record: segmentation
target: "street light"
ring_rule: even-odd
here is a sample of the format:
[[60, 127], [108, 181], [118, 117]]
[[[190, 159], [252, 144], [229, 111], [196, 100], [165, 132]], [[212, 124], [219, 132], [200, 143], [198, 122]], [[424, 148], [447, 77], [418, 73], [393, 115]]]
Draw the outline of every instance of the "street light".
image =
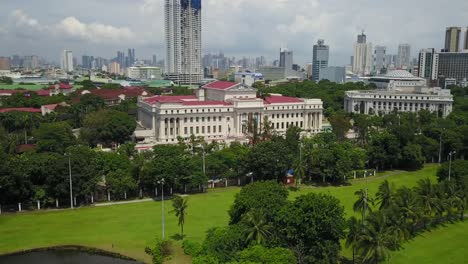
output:
[[164, 215], [165, 217], [164, 210], [164, 185], [165, 181], [164, 178], [163, 178], [156, 183], [161, 184], [162, 191], [161, 189], [162, 197], [162, 229], [162, 238], [164, 241], [165, 233], [165, 220]]
[[451, 151], [449, 154], [449, 169], [448, 180], [451, 181], [451, 173], [452, 157], [455, 153], [456, 155], [456, 151]]
[[72, 180], [71, 163], [71, 154], [69, 153], [64, 153], [66, 154], [64, 155], [68, 157], [69, 173], [69, 181], [70, 199], [70, 208], [73, 209], [74, 209], [73, 200]]

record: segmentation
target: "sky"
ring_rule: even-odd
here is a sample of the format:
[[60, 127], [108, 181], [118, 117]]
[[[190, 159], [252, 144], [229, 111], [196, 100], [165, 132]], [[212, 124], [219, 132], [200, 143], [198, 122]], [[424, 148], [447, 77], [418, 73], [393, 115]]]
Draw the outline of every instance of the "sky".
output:
[[[468, 1], [464, 0], [384, 0], [202, 0], [203, 53], [223, 51], [227, 56], [246, 57], [264, 56], [270, 61], [278, 58], [280, 47], [288, 48], [294, 51], [294, 62], [300, 64], [309, 63], [312, 59], [312, 48], [318, 39], [324, 39], [326, 44], [330, 46], [330, 65], [345, 65], [349, 62], [357, 36], [363, 29], [372, 45], [385, 45], [389, 54], [397, 53], [398, 43], [409, 43], [412, 47], [412, 57], [416, 57], [421, 48], [443, 48], [446, 26], [458, 26], [466, 28], [468, 24]], [[135, 48], [137, 59], [150, 59], [154, 53], [161, 60], [164, 55], [164, 0], [0, 0], [0, 56], [21, 55], [37, 55], [58, 63], [62, 49], [72, 50], [79, 62], [83, 54], [111, 58], [115, 57], [118, 50], [125, 51], [129, 48]]]

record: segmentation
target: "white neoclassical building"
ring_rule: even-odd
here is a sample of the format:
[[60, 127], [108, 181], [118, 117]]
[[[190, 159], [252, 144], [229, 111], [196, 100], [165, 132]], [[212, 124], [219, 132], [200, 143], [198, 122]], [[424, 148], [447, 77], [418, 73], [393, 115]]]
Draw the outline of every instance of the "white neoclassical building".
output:
[[159, 96], [140, 98], [138, 104], [138, 118], [140, 125], [146, 129], [134, 132], [136, 137], [144, 140], [141, 145], [169, 144], [178, 142], [178, 137], [189, 139], [191, 135], [202, 137], [208, 142], [217, 141], [229, 143], [234, 141], [247, 142], [249, 125], [256, 122], [261, 128], [266, 116], [272, 129], [279, 133], [285, 133], [288, 127], [295, 126], [302, 128], [305, 135], [315, 134], [322, 131], [322, 122], [323, 104], [320, 99], [304, 99], [275, 95], [270, 95], [263, 99], [257, 97], [257, 90], [240, 83], [216, 81], [199, 88], [194, 96]]
[[385, 76], [370, 77], [369, 82], [375, 84], [377, 89], [373, 90], [355, 91], [347, 91], [345, 95], [344, 106], [346, 111], [352, 113], [371, 114], [387, 114], [394, 111], [405, 112], [417, 112], [421, 110], [428, 110], [432, 112], [437, 112], [440, 116], [447, 117], [452, 111], [453, 99], [450, 90], [437, 87], [427, 87], [425, 79], [413, 76], [410, 72], [402, 70], [391, 71]]

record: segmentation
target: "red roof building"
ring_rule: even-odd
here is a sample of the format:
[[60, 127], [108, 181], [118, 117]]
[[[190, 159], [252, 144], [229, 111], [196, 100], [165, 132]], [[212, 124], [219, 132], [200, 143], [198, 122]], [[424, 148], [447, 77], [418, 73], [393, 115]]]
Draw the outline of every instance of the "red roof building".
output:
[[42, 113], [41, 109], [37, 108], [21, 107], [17, 108], [0, 108], [0, 113], [4, 113], [13, 112], [17, 111], [18, 112], [39, 113]]

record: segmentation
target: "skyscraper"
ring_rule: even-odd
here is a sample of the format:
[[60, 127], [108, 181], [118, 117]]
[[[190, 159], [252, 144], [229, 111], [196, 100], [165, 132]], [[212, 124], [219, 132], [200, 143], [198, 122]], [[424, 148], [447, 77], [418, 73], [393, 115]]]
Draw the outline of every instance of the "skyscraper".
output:
[[397, 63], [396, 67], [399, 69], [409, 69], [410, 65], [411, 55], [411, 46], [408, 44], [400, 44], [398, 48], [398, 56]]
[[61, 69], [67, 72], [71, 72], [74, 70], [73, 63], [73, 55], [72, 51], [65, 50], [62, 52], [61, 63]]
[[135, 49], [130, 49], [129, 47], [128, 52], [128, 57], [127, 55], [128, 60], [127, 67], [130, 67], [134, 65], [132, 64], [134, 64], [136, 60], [135, 55]]
[[446, 31], [445, 44], [445, 51], [448, 52], [458, 52], [460, 49], [460, 40], [461, 28], [459, 27], [447, 27]]
[[316, 45], [313, 46], [313, 61], [312, 80], [316, 81], [317, 83], [320, 79], [320, 73], [323, 69], [328, 67], [329, 55], [329, 46], [328, 46], [324, 44], [324, 40], [320, 39], [319, 39]]
[[91, 56], [83, 55], [82, 58], [82, 67], [86, 69], [92, 69], [94, 58], [95, 57]]
[[436, 52], [434, 48], [430, 48], [428, 49], [422, 49], [419, 54], [419, 58], [418, 77], [424, 78], [426, 79], [435, 80], [437, 79], [438, 57], [436, 56]]
[[376, 46], [374, 50], [373, 63], [373, 72], [377, 74], [383, 73], [383, 70], [387, 68], [387, 60], [386, 47], [384, 46]]
[[8, 57], [0, 57], [0, 70], [2, 70], [6, 71], [10, 70], [10, 58]]
[[279, 67], [280, 67], [284, 68], [285, 73], [285, 77], [288, 77], [292, 75], [293, 69], [292, 70], [293, 64], [293, 51], [289, 51], [291, 50], [281, 48], [280, 51], [280, 58]]
[[166, 65], [165, 70], [168, 78], [178, 83], [182, 83], [186, 84], [197, 83], [201, 81], [203, 74], [203, 70], [201, 62], [201, 51], [202, 47], [201, 40], [202, 35], [201, 0], [165, 0], [165, 26], [166, 48]]
[[464, 44], [463, 48], [464, 50], [468, 50], [468, 28], [467, 26], [465, 33]]
[[366, 36], [363, 32], [362, 34], [358, 35], [357, 41], [354, 46], [353, 72], [362, 76], [371, 74], [372, 64], [372, 43], [366, 43]]

